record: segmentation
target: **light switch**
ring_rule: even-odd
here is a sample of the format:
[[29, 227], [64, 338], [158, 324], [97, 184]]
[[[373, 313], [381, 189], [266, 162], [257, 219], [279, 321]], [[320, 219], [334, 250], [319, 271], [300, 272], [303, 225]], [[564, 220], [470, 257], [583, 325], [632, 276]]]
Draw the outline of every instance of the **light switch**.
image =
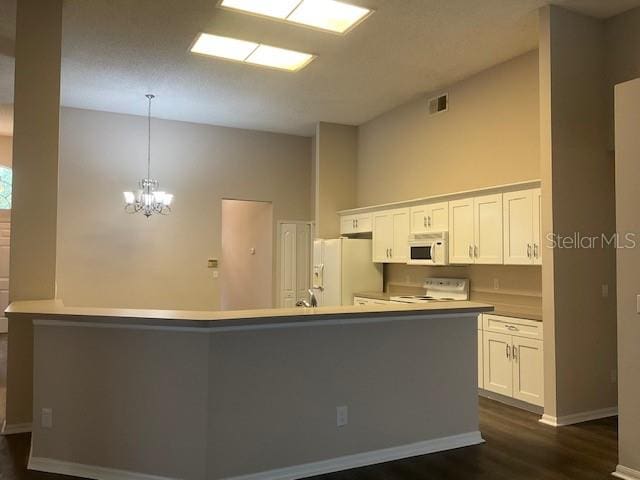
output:
[[640, 295], [637, 295], [637, 313], [639, 313], [640, 315]]
[[608, 284], [602, 284], [602, 297], [604, 298], [608, 298], [609, 294], [609, 288]]

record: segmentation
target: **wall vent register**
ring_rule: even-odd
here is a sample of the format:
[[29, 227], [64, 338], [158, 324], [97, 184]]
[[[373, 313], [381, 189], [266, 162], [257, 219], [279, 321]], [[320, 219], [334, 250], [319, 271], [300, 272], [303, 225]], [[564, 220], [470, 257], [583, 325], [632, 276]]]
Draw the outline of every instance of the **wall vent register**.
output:
[[429, 113], [431, 115], [448, 111], [448, 94], [444, 94], [439, 96], [428, 99]]

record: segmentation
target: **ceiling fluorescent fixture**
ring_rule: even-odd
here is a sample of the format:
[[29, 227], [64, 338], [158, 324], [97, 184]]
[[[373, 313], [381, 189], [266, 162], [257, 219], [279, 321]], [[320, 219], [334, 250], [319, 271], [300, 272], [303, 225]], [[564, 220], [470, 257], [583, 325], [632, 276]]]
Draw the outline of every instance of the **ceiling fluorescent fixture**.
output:
[[203, 33], [201, 32], [191, 48], [191, 52], [211, 56], [257, 65], [290, 71], [297, 71], [303, 68], [316, 57], [312, 54], [295, 51], [247, 41]]
[[284, 20], [295, 8], [300, 2], [300, 0], [222, 0], [221, 5], [223, 7], [276, 18]]
[[361, 21], [372, 12], [369, 9], [333, 0], [303, 0], [287, 19], [289, 21], [338, 33], [344, 33]]
[[370, 9], [335, 0], [274, 0], [270, 1], [260, 0], [222, 0], [219, 6], [223, 7], [266, 16], [337, 33], [344, 34], [372, 13]]

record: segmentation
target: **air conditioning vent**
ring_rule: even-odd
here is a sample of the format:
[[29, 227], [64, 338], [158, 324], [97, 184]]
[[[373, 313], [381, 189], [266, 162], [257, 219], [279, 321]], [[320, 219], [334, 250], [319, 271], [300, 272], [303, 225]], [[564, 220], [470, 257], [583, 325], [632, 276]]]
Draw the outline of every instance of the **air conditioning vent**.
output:
[[439, 113], [446, 112], [448, 109], [448, 94], [445, 94], [432, 98], [428, 100], [429, 110], [429, 114], [432, 115]]

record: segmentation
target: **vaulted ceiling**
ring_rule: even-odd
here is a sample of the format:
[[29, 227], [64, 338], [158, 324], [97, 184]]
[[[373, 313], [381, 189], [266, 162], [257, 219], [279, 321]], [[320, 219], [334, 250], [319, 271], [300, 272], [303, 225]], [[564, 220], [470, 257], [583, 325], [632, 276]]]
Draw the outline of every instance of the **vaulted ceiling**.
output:
[[[540, 0], [347, 0], [376, 10], [372, 16], [344, 37], [217, 8], [217, 0], [66, 0], [64, 7], [62, 102], [66, 106], [143, 115], [146, 107], [145, 93], [152, 92], [158, 96], [154, 116], [187, 121], [305, 135], [311, 135], [317, 120], [359, 125], [414, 97], [437, 89], [537, 47], [537, 9], [548, 2]], [[200, 31], [256, 41], [317, 54], [318, 58], [300, 72], [288, 73], [188, 54], [189, 45]], [[15, 35], [15, 0], [0, 0], [0, 104], [11, 104], [13, 92], [13, 59], [10, 54], [11, 41]], [[640, 5], [640, 0], [560, 0], [553, 3], [597, 17], [605, 18]]]

